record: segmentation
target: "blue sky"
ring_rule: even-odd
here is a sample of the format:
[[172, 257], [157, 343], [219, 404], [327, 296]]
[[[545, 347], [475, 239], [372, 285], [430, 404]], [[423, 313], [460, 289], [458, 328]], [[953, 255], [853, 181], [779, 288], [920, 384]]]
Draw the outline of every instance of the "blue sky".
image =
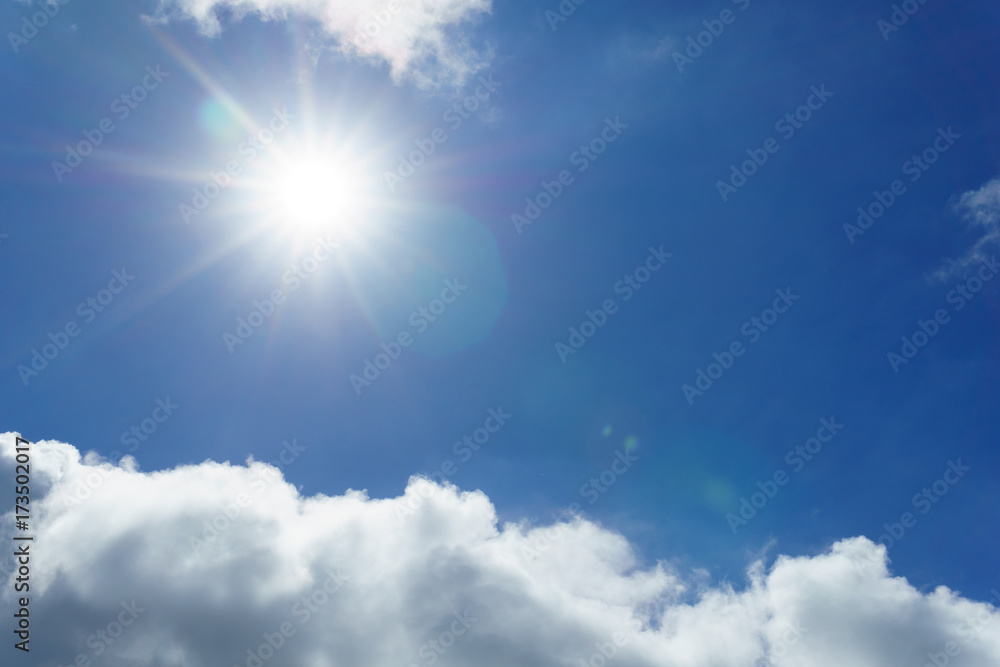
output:
[[[755, 555], [815, 556], [846, 537], [878, 538], [907, 511], [917, 520], [889, 550], [892, 571], [923, 592], [943, 584], [974, 600], [988, 600], [996, 587], [1000, 282], [987, 279], [970, 299], [953, 290], [994, 272], [1000, 151], [997, 5], [987, 1], [928, 2], [886, 39], [878, 21], [892, 21], [892, 3], [585, 2], [561, 22], [555, 2], [502, 2], [462, 23], [461, 67], [352, 54], [307, 16], [223, 18], [213, 37], [178, 4], [67, 2], [30, 41], [0, 51], [8, 102], [3, 105], [0, 254], [7, 268], [0, 389], [2, 423], [32, 440], [55, 440], [108, 457], [167, 398], [178, 406], [132, 453], [143, 472], [213, 461], [275, 460], [286, 440], [307, 448], [282, 474], [306, 496], [366, 488], [371, 498], [396, 498], [411, 477], [455, 464], [450, 483], [487, 494], [502, 521], [549, 523], [576, 502], [585, 517], [627, 537], [647, 565], [661, 560], [743, 586], [743, 570]], [[335, 178], [365, 178], [365, 203], [303, 234], [269, 192], [305, 152], [321, 145], [348, 152], [353, 163]], [[52, 166], [107, 117], [115, 125], [92, 154], [59, 180]], [[187, 223], [180, 208], [231, 161], [242, 174]], [[438, 128], [446, 137], [403, 182], [390, 189], [385, 176]], [[729, 518], [780, 470], [788, 480], [735, 534]], [[284, 298], [244, 342], [228, 346], [225, 337], [277, 288]], [[613, 311], [582, 347], [561, 359], [557, 347], [610, 299]], [[466, 462], [453, 446], [485, 424], [491, 409], [511, 415]], [[80, 330], [36, 376], [18, 370], [71, 322]], [[940, 309], [945, 311], [927, 345], [895, 370], [889, 358]], [[278, 111], [291, 117], [250, 164], [239, 148], [253, 128], [266, 128]], [[414, 338], [368, 386], [353, 381], [401, 332]], [[744, 352], [700, 396], [683, 392], [736, 342]], [[844, 426], [800, 467], [785, 456], [817, 434], [824, 419]], [[566, 170], [572, 179], [529, 225], [513, 220]], [[637, 459], [596, 497], [583, 489], [625, 451]], [[970, 469], [929, 506], [913, 501], [959, 461]], [[344, 241], [295, 282], [294, 270], [328, 234]], [[82, 305], [108, 287], [116, 271], [135, 276], [97, 313]], [[863, 234], [849, 234], [859, 209], [894, 200]], [[0, 20], [12, 32], [39, 6], [6, 2]], [[721, 31], [700, 54], [677, 66], [706, 21]], [[718, 184], [756, 154], [744, 184], [722, 198]], [[670, 254], [637, 290], [625, 289], [625, 277], [642, 278], [651, 251]], [[146, 95], [125, 118], [114, 100], [144, 83]], [[471, 98], [478, 107], [458, 124], [448, 110]], [[770, 326], [753, 324], [775, 305], [791, 305]], [[926, 170], [909, 163], [939, 139]], [[799, 111], [793, 133], [778, 123]], [[433, 322], [419, 308], [444, 308]]]

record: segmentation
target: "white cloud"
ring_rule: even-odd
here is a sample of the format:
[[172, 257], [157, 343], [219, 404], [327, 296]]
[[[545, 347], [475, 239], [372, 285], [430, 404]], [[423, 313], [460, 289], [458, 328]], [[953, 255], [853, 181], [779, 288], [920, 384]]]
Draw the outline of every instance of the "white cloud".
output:
[[220, 14], [238, 21], [249, 15], [256, 15], [265, 20], [283, 20], [294, 17], [310, 20], [319, 26], [332, 47], [348, 55], [374, 59], [388, 63], [394, 80], [411, 79], [422, 87], [459, 84], [468, 76], [486, 66], [491, 55], [486, 48], [478, 50], [469, 45], [462, 28], [490, 13], [492, 0], [161, 0], [158, 14], [150, 19], [160, 23], [175, 17], [196, 20], [202, 33], [209, 36], [218, 35], [222, 29]]
[[995, 230], [1000, 219], [1000, 177], [990, 181], [977, 190], [966, 192], [958, 200], [958, 208], [966, 213], [967, 218], [973, 223], [986, 228]]
[[[884, 550], [861, 537], [842, 541], [816, 557], [780, 558], [768, 570], [759, 562], [750, 567], [744, 591], [724, 585], [694, 586], [664, 564], [642, 567], [626, 539], [579, 516], [546, 531], [526, 524], [497, 526], [497, 515], [487, 496], [413, 478], [401, 498], [373, 499], [355, 490], [340, 496], [302, 496], [270, 466], [254, 461], [243, 467], [211, 462], [150, 473], [139, 472], [130, 458], [117, 467], [60, 442], [32, 444], [32, 665], [70, 665], [80, 653], [99, 665], [141, 667], [276, 666], [309, 667], [508, 666], [581, 666], [581, 659], [596, 667], [735, 667], [770, 664], [776, 667], [920, 667], [955, 641], [963, 667], [994, 667], [1000, 663], [1000, 634], [995, 629], [1000, 613], [989, 605], [964, 599], [943, 587], [926, 595], [887, 571]], [[14, 436], [0, 435], [0, 488], [13, 489]], [[212, 537], [205, 526], [215, 521], [219, 534], [194, 552], [190, 536]], [[6, 514], [0, 527], [2, 543], [11, 544], [13, 513]], [[4, 583], [3, 617], [11, 620], [11, 582]], [[65, 502], [88, 485], [94, 489], [83, 502]], [[551, 535], [550, 546], [530, 557], [545, 532]], [[266, 661], [250, 656], [264, 644]], [[281, 648], [268, 650], [265, 635]], [[118, 622], [131, 622], [118, 637]], [[282, 624], [294, 633], [280, 638]]]
[[974, 244], [961, 258], [950, 260], [934, 274], [938, 280], [946, 280], [955, 274], [960, 273], [991, 258], [990, 249], [1000, 245], [1000, 176], [984, 184], [981, 188], [963, 193], [955, 202], [953, 206], [954, 210], [978, 236]]

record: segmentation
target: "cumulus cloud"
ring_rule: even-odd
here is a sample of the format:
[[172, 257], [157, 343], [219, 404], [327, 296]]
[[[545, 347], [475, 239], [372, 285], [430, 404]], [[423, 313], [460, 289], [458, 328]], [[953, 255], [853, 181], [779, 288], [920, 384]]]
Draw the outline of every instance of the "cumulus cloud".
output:
[[[210, 462], [145, 473], [128, 457], [116, 466], [61, 442], [32, 444], [31, 663], [40, 667], [73, 664], [81, 656], [99, 665], [141, 667], [276, 666], [307, 667], [540, 666], [593, 667], [843, 667], [919, 667], [957, 647], [965, 667], [995, 667], [1000, 661], [999, 611], [989, 604], [968, 600], [943, 587], [924, 594], [888, 571], [884, 549], [863, 538], [846, 539], [811, 557], [779, 557], [770, 567], [754, 562], [738, 589], [679, 574], [663, 563], [642, 565], [626, 538], [577, 515], [545, 527], [521, 523], [501, 525], [487, 496], [413, 477], [400, 497], [376, 500], [357, 490], [337, 496], [302, 496], [274, 466], [250, 460], [246, 465]], [[0, 435], [0, 483], [7, 490], [14, 481], [14, 435]], [[16, 605], [10, 580], [3, 585], [3, 616], [9, 620]], [[0, 538], [11, 545], [13, 513], [4, 515]]]
[[972, 246], [962, 257], [948, 261], [935, 275], [938, 279], [947, 279], [956, 273], [960, 273], [991, 258], [1000, 242], [1000, 176], [988, 182], [978, 189], [966, 192], [956, 199], [953, 206], [955, 213], [979, 236]]
[[203, 34], [214, 37], [223, 30], [220, 15], [237, 21], [254, 14], [264, 20], [285, 20], [294, 16], [310, 20], [318, 26], [331, 47], [347, 55], [388, 62], [393, 80], [411, 79], [422, 87], [459, 84], [469, 75], [485, 67], [491, 55], [486, 48], [476, 49], [470, 45], [461, 29], [491, 12], [491, 0], [160, 0], [159, 12], [149, 20], [165, 22], [173, 18], [195, 20]]

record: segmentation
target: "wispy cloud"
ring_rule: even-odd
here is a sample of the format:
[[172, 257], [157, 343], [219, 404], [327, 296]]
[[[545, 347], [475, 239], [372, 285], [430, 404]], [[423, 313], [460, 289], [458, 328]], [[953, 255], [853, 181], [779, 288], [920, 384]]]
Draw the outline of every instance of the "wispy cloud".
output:
[[623, 36], [611, 45], [608, 52], [611, 60], [626, 63], [637, 61], [645, 63], [655, 63], [668, 57], [675, 49], [677, 45], [677, 39], [671, 35], [655, 38], [644, 35], [628, 34]]
[[973, 265], [977, 265], [990, 258], [991, 250], [995, 251], [1000, 244], [1000, 177], [997, 177], [976, 190], [965, 192], [955, 201], [953, 208], [956, 213], [978, 237], [969, 250], [959, 258], [949, 260], [935, 272], [934, 277], [939, 280], [946, 280], [955, 275], [963, 272]]
[[395, 81], [410, 80], [424, 88], [458, 85], [469, 76], [487, 66], [492, 55], [487, 47], [477, 49], [470, 45], [462, 29], [491, 12], [491, 0], [161, 0], [157, 13], [147, 19], [161, 23], [177, 18], [197, 21], [201, 32], [207, 36], [216, 36], [223, 30], [220, 15], [229, 16], [235, 22], [253, 14], [264, 20], [275, 21], [301, 18], [315, 22], [322, 30], [326, 40], [324, 44], [347, 55], [383, 61], [390, 66], [391, 75]]

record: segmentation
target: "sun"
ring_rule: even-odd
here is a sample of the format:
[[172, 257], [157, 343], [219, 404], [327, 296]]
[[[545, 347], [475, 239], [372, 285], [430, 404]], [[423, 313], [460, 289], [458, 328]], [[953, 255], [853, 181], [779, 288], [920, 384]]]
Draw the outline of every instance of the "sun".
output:
[[342, 230], [362, 222], [367, 210], [368, 189], [366, 182], [359, 174], [357, 167], [343, 158], [315, 156], [287, 159], [278, 173], [274, 174], [274, 184], [269, 208], [273, 209], [277, 225], [287, 227], [286, 231], [308, 233]]
[[269, 250], [292, 248], [294, 252], [322, 237], [364, 245], [374, 236], [378, 236], [381, 225], [396, 207], [380, 177], [380, 167], [384, 162], [384, 153], [373, 134], [361, 124], [335, 123], [323, 129], [306, 120], [300, 133], [273, 138], [266, 144], [260, 139], [261, 146], [234, 180], [240, 194], [229, 209], [222, 211], [242, 238], [268, 238], [279, 243]]

